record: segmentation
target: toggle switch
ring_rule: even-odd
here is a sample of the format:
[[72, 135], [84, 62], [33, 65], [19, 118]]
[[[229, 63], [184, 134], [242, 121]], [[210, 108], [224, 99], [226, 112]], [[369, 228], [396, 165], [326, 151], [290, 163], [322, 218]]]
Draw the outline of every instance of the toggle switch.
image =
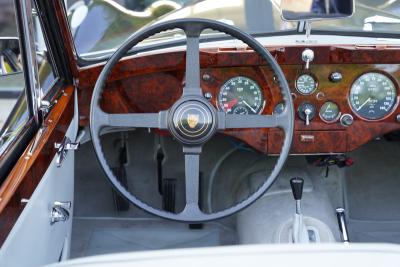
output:
[[310, 103], [304, 103], [300, 105], [298, 109], [298, 114], [301, 120], [305, 121], [305, 125], [310, 125], [310, 121], [315, 117], [315, 106]]
[[313, 50], [306, 48], [308, 49], [305, 49], [302, 53], [302, 60], [305, 62], [306, 66], [305, 64], [305, 69], [308, 70], [311, 62], [314, 60], [314, 54]]

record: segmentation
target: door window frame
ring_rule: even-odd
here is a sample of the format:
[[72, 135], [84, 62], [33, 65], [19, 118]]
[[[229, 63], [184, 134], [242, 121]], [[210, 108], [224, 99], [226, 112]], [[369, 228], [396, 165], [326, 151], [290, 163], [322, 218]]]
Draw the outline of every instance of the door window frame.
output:
[[[42, 95], [39, 81], [37, 59], [36, 57], [34, 17], [33, 10], [37, 10], [40, 8], [39, 1], [35, 0], [14, 0], [14, 5], [21, 55], [25, 85], [25, 95], [27, 103], [29, 116], [28, 120], [14, 139], [9, 143], [7, 148], [0, 156], [0, 185], [6, 178], [8, 174], [12, 169], [22, 153], [25, 150], [35, 134], [43, 126], [43, 120], [60, 95], [65, 84], [72, 80], [71, 73], [66, 70], [62, 67], [66, 60], [60, 56], [60, 52], [54, 54], [52, 45], [56, 43], [52, 38], [57, 35], [50, 28], [49, 22], [45, 12], [41, 10], [35, 14], [38, 18], [47, 49], [50, 64], [54, 73], [55, 79], [46, 94]], [[60, 46], [53, 49], [61, 50]]]

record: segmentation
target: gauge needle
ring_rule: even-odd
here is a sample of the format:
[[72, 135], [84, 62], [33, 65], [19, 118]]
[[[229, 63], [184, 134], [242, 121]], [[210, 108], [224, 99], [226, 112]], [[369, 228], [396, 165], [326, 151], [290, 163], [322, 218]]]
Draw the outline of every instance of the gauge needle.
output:
[[251, 109], [253, 113], [257, 113], [255, 109], [250, 106], [245, 100], [241, 101], [249, 108]]
[[360, 106], [359, 107], [357, 110], [358, 111], [369, 102], [371, 101], [371, 98], [370, 97]]

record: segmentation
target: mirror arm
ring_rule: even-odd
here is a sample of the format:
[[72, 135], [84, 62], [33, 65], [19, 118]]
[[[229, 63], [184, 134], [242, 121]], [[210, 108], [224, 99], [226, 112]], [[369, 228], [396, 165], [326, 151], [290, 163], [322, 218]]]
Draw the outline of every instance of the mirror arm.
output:
[[300, 33], [305, 33], [306, 39], [307, 41], [310, 38], [311, 34], [311, 20], [299, 20], [297, 24], [297, 32]]

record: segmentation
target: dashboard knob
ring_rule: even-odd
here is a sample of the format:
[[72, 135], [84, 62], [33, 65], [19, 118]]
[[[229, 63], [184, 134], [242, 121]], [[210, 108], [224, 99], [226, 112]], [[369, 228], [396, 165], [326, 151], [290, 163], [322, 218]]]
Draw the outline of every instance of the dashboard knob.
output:
[[348, 114], [343, 114], [340, 119], [340, 122], [342, 126], [348, 127], [352, 125], [354, 121], [354, 119], [352, 115]]
[[310, 61], [311, 63], [314, 59], [314, 51], [310, 49], [306, 48], [308, 49], [305, 49], [302, 53], [302, 60], [306, 63], [305, 68], [307, 70], [309, 69]]
[[329, 80], [334, 83], [340, 82], [343, 78], [342, 74], [339, 72], [334, 72], [330, 74]]
[[304, 111], [304, 112], [306, 116], [306, 125], [308, 126], [310, 122], [310, 115], [312, 114], [312, 110], [310, 108], [306, 108]]

